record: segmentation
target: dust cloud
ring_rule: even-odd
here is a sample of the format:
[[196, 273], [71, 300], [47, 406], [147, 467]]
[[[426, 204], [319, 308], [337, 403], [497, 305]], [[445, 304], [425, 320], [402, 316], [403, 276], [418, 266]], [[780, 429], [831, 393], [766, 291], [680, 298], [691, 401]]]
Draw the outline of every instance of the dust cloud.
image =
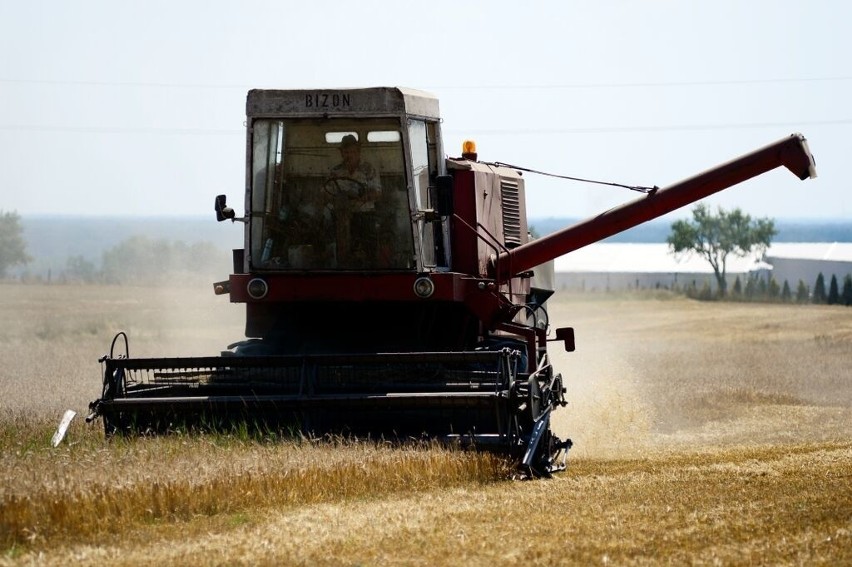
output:
[[569, 405], [555, 412], [552, 423], [557, 434], [574, 440], [574, 456], [602, 458], [629, 458], [660, 450], [696, 450], [724, 446], [838, 441], [852, 437], [852, 373], [847, 362], [852, 356], [852, 322], [845, 307], [829, 309], [784, 305], [748, 305], [725, 303], [702, 303], [676, 298], [665, 300], [604, 298], [592, 296], [570, 296], [553, 302], [550, 309], [551, 326], [575, 326], [578, 350], [572, 354], [551, 349], [552, 364], [563, 376]]
[[[130, 355], [135, 357], [196, 356], [218, 355], [228, 344], [244, 338], [244, 306], [229, 303], [227, 296], [215, 296], [210, 282], [169, 286], [43, 285], [5, 285], [0, 301], [0, 311], [6, 324], [0, 332], [0, 356], [4, 362], [0, 367], [0, 409], [5, 423], [20, 415], [55, 418], [57, 422], [66, 409], [72, 409], [82, 416], [87, 415], [88, 403], [101, 395], [102, 368], [98, 361], [101, 356], [108, 354], [114, 337], [120, 330], [128, 334]], [[117, 341], [115, 356], [124, 354], [123, 341]]]
[[215, 296], [211, 282], [201, 286], [174, 288], [163, 286], [152, 288], [152, 294], [148, 300], [158, 314], [149, 322], [151, 331], [139, 330], [146, 341], [145, 347], [157, 350], [145, 356], [216, 356], [230, 344], [244, 338], [245, 305], [230, 303], [228, 295]]
[[572, 353], [552, 352], [552, 361], [556, 369], [562, 373], [569, 405], [553, 413], [552, 425], [555, 433], [562, 438], [571, 438], [573, 442], [572, 455], [605, 458], [638, 457], [652, 447], [654, 408], [644, 402], [635, 372], [619, 353], [609, 352], [607, 348], [586, 344], [585, 351]]

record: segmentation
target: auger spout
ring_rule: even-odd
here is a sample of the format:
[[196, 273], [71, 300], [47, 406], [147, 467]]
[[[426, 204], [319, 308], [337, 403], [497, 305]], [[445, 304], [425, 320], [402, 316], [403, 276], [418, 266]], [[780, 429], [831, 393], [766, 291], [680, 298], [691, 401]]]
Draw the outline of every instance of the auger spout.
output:
[[673, 211], [684, 206], [781, 166], [785, 167], [802, 180], [816, 177], [815, 162], [803, 135], [796, 133], [771, 144], [664, 188], [659, 189], [637, 199], [614, 208], [547, 236], [502, 253], [492, 265], [497, 281], [504, 282], [514, 276], [553, 259]]

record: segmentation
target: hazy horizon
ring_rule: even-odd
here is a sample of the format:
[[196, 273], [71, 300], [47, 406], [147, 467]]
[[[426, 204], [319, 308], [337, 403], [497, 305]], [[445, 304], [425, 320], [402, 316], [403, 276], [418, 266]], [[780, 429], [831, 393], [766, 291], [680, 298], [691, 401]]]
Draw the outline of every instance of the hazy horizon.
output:
[[[241, 205], [245, 183], [245, 102], [248, 89], [404, 86], [430, 91], [440, 100], [445, 155], [459, 155], [462, 139], [475, 139], [481, 161], [499, 161], [550, 173], [635, 185], [664, 187], [797, 132], [805, 135], [815, 156], [819, 178], [802, 182], [786, 171], [775, 170], [707, 199], [706, 203], [773, 218], [852, 218], [852, 198], [847, 190], [847, 134], [852, 123], [852, 61], [840, 54], [852, 52], [852, 4], [841, 2], [802, 3], [790, 0], [742, 2], [664, 3], [552, 1], [526, 5], [501, 0], [483, 5], [436, 0], [427, 7], [378, 0], [370, 5], [340, 4], [331, 12], [325, 5], [286, 1], [243, 4], [189, 1], [55, 3], [39, 1], [0, 3], [0, 46], [7, 55], [0, 62], [0, 207], [22, 214], [193, 215], [211, 211], [214, 195], [223, 194]], [[528, 215], [586, 218], [639, 196], [631, 191], [526, 174]], [[689, 215], [683, 208], [668, 218]]]
[[[211, 210], [210, 214], [202, 213], [161, 213], [141, 214], [119, 213], [88, 214], [84, 213], [36, 213], [24, 215], [16, 212], [0, 209], [0, 212], [10, 212], [17, 213], [23, 219], [48, 219], [52, 218], [61, 219], [105, 220], [116, 219], [135, 219], [142, 220], [146, 219], [159, 220], [173, 219], [204, 220], [210, 220], [212, 224], [216, 224], [215, 213]], [[755, 218], [768, 217], [773, 220], [784, 222], [797, 222], [819, 224], [852, 223], [851, 219], [839, 216], [835, 217], [771, 217], [767, 215], [755, 214], [743, 211]], [[571, 220], [582, 220], [588, 217], [556, 215], [542, 215], [528, 216], [528, 221]], [[661, 223], [670, 223], [669, 214], [658, 218], [647, 221], [642, 224]], [[230, 225], [232, 221], [220, 221], [224, 225]], [[242, 224], [239, 220], [232, 224]]]

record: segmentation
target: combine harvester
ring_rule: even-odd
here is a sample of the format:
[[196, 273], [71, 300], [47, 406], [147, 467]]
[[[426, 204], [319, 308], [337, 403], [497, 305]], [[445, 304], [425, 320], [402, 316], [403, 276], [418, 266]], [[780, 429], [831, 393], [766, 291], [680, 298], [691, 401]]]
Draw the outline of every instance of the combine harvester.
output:
[[[524, 179], [518, 167], [477, 161], [475, 146], [467, 141], [460, 158], [445, 158], [437, 98], [423, 92], [398, 88], [369, 88], [345, 90], [251, 90], [247, 97], [245, 217], [239, 219], [222, 194], [214, 199], [217, 218], [245, 223], [245, 248], [234, 251], [230, 279], [214, 284], [214, 291], [246, 306], [246, 338], [218, 356], [190, 358], [128, 358], [127, 336], [119, 332], [104, 363], [103, 392], [91, 405], [89, 421], [101, 415], [107, 435], [248, 422], [309, 435], [336, 433], [360, 436], [449, 440], [507, 453], [531, 476], [545, 476], [563, 468], [571, 441], [558, 439], [550, 429], [551, 412], [566, 404], [562, 376], [551, 366], [546, 343], [557, 340], [568, 352], [575, 349], [573, 328], [557, 328], [551, 338], [545, 302], [552, 295], [553, 259], [657, 217], [782, 165], [802, 180], [816, 173], [805, 139], [798, 133], [666, 188], [646, 188], [640, 198], [548, 236], [534, 240], [528, 235]], [[124, 355], [115, 354], [118, 340], [124, 339]]]

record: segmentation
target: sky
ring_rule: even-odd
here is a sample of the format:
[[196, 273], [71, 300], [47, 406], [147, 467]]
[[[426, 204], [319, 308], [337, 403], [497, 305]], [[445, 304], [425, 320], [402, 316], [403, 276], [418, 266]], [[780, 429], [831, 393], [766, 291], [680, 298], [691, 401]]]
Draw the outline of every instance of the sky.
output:
[[[462, 140], [475, 139], [481, 161], [499, 161], [550, 173], [633, 185], [666, 186], [799, 131], [806, 137], [816, 160], [818, 179], [801, 181], [785, 170], [775, 170], [705, 200], [708, 204], [775, 219], [852, 220], [847, 151], [852, 130], [852, 3], [840, 0], [588, 1], [517, 2], [483, 1], [418, 3], [383, 0], [357, 2], [149, 0], [144, 2], [0, 0], [0, 187], [0, 210], [28, 215], [212, 215], [214, 195], [225, 193], [231, 203], [241, 203], [245, 184], [245, 96], [251, 88], [328, 88], [402, 86], [429, 91], [439, 97], [446, 153], [460, 156]], [[526, 174], [528, 216], [586, 218], [640, 196], [628, 190]], [[688, 206], [668, 217], [688, 217]]]

